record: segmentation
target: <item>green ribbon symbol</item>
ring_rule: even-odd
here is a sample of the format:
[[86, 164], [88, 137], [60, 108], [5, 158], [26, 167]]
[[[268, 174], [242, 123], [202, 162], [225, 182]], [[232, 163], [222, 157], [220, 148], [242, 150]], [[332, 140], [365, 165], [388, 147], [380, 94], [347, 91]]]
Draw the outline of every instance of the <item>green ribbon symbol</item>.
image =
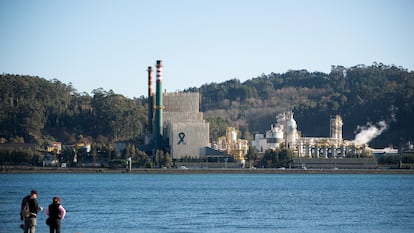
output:
[[177, 144], [182, 144], [180, 143], [185, 144], [184, 140], [185, 136], [185, 133], [181, 132], [177, 135], [179, 136], [179, 140]]

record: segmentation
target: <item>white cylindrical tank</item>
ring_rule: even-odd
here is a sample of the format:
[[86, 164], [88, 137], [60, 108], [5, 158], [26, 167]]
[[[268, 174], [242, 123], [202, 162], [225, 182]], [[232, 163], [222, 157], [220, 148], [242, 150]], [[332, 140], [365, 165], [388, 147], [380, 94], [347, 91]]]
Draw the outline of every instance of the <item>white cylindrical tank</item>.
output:
[[316, 145], [315, 148], [315, 158], [319, 158], [319, 157], [320, 153], [319, 155], [320, 150], [319, 152], [320, 149], [318, 145]]
[[304, 145], [302, 141], [299, 141], [298, 146], [298, 157], [304, 157]]
[[286, 139], [289, 145], [290, 144], [295, 144], [297, 139], [297, 126], [296, 122], [293, 118], [293, 114], [292, 112], [288, 120], [287, 121], [287, 134]]
[[337, 149], [335, 145], [333, 145], [331, 149], [332, 151], [332, 157], [335, 158], [337, 157]]
[[306, 144], [305, 147], [305, 157], [307, 158], [311, 158], [312, 156], [312, 149], [310, 144]]
[[322, 157], [324, 158], [328, 158], [328, 149], [326, 145], [325, 144], [322, 148]]
[[272, 136], [275, 138], [277, 143], [282, 143], [283, 141], [283, 125], [278, 125], [278, 126], [273, 128], [272, 132]]
[[341, 152], [341, 157], [345, 157], [346, 155], [346, 149], [345, 145], [342, 145], [340, 150]]

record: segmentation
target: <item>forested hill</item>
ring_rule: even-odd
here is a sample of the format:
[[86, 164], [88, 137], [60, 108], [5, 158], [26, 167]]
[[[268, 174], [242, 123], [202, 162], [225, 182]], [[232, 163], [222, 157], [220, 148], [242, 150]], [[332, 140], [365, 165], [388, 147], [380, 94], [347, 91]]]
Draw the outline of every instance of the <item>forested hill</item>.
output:
[[[220, 83], [206, 84], [198, 88], [190, 88], [184, 91], [190, 92], [197, 91], [201, 93], [201, 108], [210, 124], [211, 139], [224, 135], [224, 131], [227, 126], [233, 126], [241, 130], [243, 138], [252, 139], [253, 133], [264, 133], [275, 121], [276, 114], [288, 110], [293, 110], [300, 130], [303, 136], [329, 136], [329, 120], [331, 115], [341, 115], [344, 123], [343, 130], [345, 139], [353, 139], [358, 126], [366, 126], [368, 122], [374, 126], [383, 120], [387, 127], [382, 134], [373, 140], [369, 145], [382, 147], [392, 144], [397, 146], [408, 141], [413, 141], [414, 133], [414, 73], [403, 68], [374, 63], [370, 66], [360, 65], [348, 68], [340, 66], [333, 66], [329, 74], [318, 72], [311, 73], [305, 70], [288, 71], [282, 74], [272, 73], [248, 80], [242, 83], [236, 79]], [[119, 94], [101, 89], [93, 90], [92, 95], [77, 92], [75, 88], [56, 80], [48, 80], [38, 77], [7, 74], [0, 74], [0, 143], [11, 142], [36, 142], [40, 144], [47, 141], [56, 140], [68, 144], [85, 140], [90, 142], [107, 143], [119, 140], [137, 140], [145, 133], [147, 125], [147, 101], [146, 97], [129, 99]]]
[[49, 81], [38, 77], [3, 74], [0, 77], [0, 143], [8, 142], [13, 143], [34, 142], [41, 144], [55, 140], [70, 144], [81, 141], [105, 143], [121, 140], [129, 140], [139, 137], [143, 132], [147, 123], [147, 112], [142, 99], [129, 99], [110, 90], [96, 89], [92, 91], [93, 97], [86, 93], [79, 93], [70, 85], [64, 84], [57, 80]]
[[[213, 83], [204, 85], [199, 88], [191, 88], [186, 91], [199, 91], [202, 97], [201, 107], [206, 117], [226, 119], [243, 132], [248, 132], [246, 137], [258, 132], [263, 133], [276, 121], [275, 117], [277, 113], [293, 109], [298, 126], [303, 136], [330, 136], [329, 121], [331, 116], [340, 114], [344, 121], [343, 130], [344, 138], [352, 140], [360, 128], [369, 125], [380, 127], [378, 123], [382, 121], [386, 123], [386, 127], [382, 134], [371, 141], [370, 145], [377, 146], [387, 146], [391, 144], [398, 146], [414, 139], [414, 71], [410, 72], [403, 68], [375, 63], [371, 66], [359, 65], [348, 68], [341, 66], [332, 66], [330, 74], [318, 72], [309, 72], [305, 70], [294, 70], [281, 74], [273, 73], [248, 80], [242, 83], [236, 79], [231, 80], [221, 83]], [[222, 120], [215, 121], [211, 119], [212, 127], [222, 124]]]

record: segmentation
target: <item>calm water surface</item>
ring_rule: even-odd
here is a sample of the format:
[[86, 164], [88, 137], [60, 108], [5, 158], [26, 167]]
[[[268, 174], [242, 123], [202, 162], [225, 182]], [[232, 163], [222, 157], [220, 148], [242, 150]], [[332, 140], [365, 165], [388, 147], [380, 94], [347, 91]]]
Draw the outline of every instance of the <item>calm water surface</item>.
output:
[[[236, 175], [232, 174], [208, 175], [153, 175], [131, 174], [1, 174], [0, 179], [0, 233], [22, 232], [20, 228], [19, 210], [21, 200], [33, 188], [39, 191], [39, 204], [47, 208], [54, 196], [61, 196], [63, 205], [67, 210], [67, 216], [62, 222], [62, 233], [89, 233], [172, 232], [299, 232], [414, 232], [414, 175], [290, 175], [256, 175], [248, 174]], [[48, 232], [45, 222], [46, 216], [42, 211], [39, 215], [37, 233]]]

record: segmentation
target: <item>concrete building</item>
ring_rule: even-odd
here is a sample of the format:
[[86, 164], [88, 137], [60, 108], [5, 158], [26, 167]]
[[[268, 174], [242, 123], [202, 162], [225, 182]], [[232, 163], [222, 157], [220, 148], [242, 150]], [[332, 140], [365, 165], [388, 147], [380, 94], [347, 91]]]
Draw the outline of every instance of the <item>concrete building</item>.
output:
[[173, 159], [190, 158], [199, 158], [206, 154], [206, 147], [210, 146], [209, 141], [209, 124], [203, 120], [203, 113], [199, 112], [200, 106], [200, 97], [199, 93], [172, 93], [162, 92], [163, 70], [164, 66], [161, 60], [157, 60], [156, 65], [156, 83], [155, 96], [153, 93], [153, 84], [152, 67], [148, 66], [148, 96], [149, 100], [148, 115], [148, 125], [147, 134], [144, 139], [145, 144], [140, 147], [141, 150], [154, 155], [158, 149], [165, 152], [169, 152]]
[[173, 159], [178, 159], [186, 157], [199, 158], [204, 155], [203, 152], [204, 147], [210, 146], [209, 139], [209, 124], [203, 120], [203, 113], [199, 111], [200, 98], [199, 93], [164, 93], [163, 96], [164, 110], [163, 114], [164, 126], [164, 137], [168, 143], [167, 148], [168, 148]]

